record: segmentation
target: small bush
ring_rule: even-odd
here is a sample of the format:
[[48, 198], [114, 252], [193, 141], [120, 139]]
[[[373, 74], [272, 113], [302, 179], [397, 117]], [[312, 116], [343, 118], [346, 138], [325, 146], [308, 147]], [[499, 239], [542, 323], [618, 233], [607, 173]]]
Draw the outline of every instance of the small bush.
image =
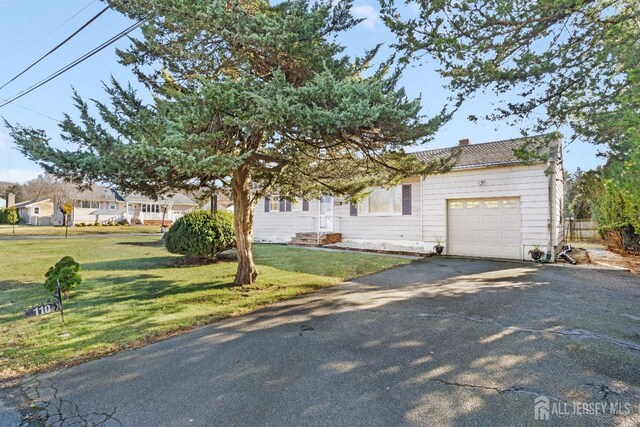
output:
[[76, 223], [75, 226], [78, 227], [82, 227], [85, 225], [82, 223]]
[[182, 254], [191, 257], [215, 258], [217, 254], [234, 246], [235, 242], [235, 233], [233, 227], [233, 216], [228, 212], [220, 211], [213, 214], [207, 211], [198, 210], [186, 214], [174, 222], [166, 234], [165, 244], [168, 251], [172, 253]]
[[68, 296], [69, 291], [73, 290], [81, 283], [82, 279], [79, 273], [80, 266], [71, 256], [65, 256], [46, 272], [45, 277], [45, 288], [51, 292], [55, 291], [58, 282], [59, 280], [61, 291], [63, 292]]

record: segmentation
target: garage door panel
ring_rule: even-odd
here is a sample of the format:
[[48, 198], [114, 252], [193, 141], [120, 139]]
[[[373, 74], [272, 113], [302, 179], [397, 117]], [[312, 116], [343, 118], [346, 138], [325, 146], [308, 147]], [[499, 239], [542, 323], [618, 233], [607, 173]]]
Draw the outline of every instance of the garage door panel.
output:
[[503, 230], [502, 233], [502, 239], [504, 240], [508, 240], [515, 241], [515, 242], [519, 241], [520, 234], [519, 230]]
[[448, 253], [455, 255], [478, 256], [520, 259], [520, 203], [518, 198], [499, 199], [489, 199], [472, 199], [454, 200], [448, 202]]

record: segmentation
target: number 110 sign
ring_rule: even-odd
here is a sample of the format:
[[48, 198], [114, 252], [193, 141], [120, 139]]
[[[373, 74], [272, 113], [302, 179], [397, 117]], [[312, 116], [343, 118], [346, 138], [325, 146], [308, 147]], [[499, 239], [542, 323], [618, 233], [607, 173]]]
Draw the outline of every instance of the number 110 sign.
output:
[[35, 306], [30, 308], [25, 311], [25, 317], [39, 316], [52, 313], [60, 310], [57, 302], [51, 302], [43, 305]]
[[56, 312], [56, 311], [60, 311], [63, 324], [64, 322], [64, 315], [62, 298], [59, 281], [58, 281], [56, 289], [53, 295], [55, 300], [50, 299], [39, 304], [31, 307], [25, 311], [25, 317], [30, 317], [39, 316]]

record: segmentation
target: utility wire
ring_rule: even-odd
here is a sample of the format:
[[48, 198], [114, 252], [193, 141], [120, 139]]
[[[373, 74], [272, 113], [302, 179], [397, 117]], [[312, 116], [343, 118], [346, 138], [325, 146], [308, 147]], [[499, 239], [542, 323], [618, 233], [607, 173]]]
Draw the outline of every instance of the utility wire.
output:
[[83, 7], [66, 20], [45, 35], [35, 43], [39, 43], [52, 34], [71, 20], [90, 6], [98, 0], [92, 0], [90, 3]]
[[[52, 120], [56, 122], [61, 123], [61, 121], [52, 117], [48, 115], [37, 111], [30, 108], [14, 102], [9, 103], [14, 106], [19, 107], [26, 110], [36, 114]], [[0, 98], [3, 101], [7, 101], [7, 100]]]
[[68, 42], [70, 40], [87, 27], [111, 7], [107, 6], [99, 12], [83, 25], [73, 33], [33, 63], [23, 70], [0, 87], [2, 89], [22, 75], [52, 53]]
[[3, 107], [22, 97], [50, 81], [96, 54], [126, 35], [132, 31], [138, 28], [142, 25], [146, 18], [144, 18], [116, 35], [66, 66], [60, 69], [44, 79], [10, 98], [0, 105], [0, 107]]

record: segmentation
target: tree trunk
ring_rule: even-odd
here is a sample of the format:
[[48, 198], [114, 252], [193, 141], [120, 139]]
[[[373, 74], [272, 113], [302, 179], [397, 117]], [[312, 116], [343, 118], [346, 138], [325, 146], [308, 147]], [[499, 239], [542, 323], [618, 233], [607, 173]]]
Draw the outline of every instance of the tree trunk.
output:
[[238, 262], [237, 272], [234, 281], [234, 285], [239, 286], [253, 283], [257, 277], [258, 273], [254, 263], [252, 251], [252, 245], [253, 207], [251, 201], [251, 194], [250, 190], [251, 178], [248, 168], [243, 166], [234, 171], [232, 177], [232, 184], [234, 199], [234, 221]]

